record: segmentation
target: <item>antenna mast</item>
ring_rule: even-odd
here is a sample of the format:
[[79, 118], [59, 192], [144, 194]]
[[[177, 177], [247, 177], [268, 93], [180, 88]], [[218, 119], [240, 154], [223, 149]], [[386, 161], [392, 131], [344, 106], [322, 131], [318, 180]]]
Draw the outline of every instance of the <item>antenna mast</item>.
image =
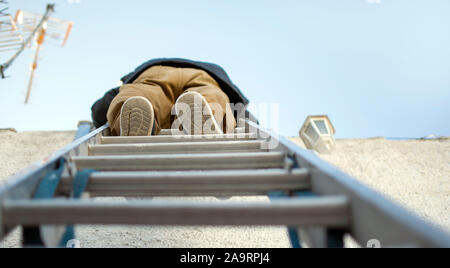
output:
[[[20, 55], [27, 45], [29, 45], [37, 33], [42, 30], [50, 15], [54, 10], [54, 4], [48, 4], [45, 13], [40, 21], [36, 26], [25, 42], [22, 42], [22, 43], [20, 47], [9, 60], [4, 63], [4, 64], [0, 65], [0, 70], [2, 74], [2, 78], [4, 78], [4, 71], [13, 63], [16, 58]], [[18, 15], [16, 15], [16, 19], [18, 19]]]
[[[1, 65], [0, 65], [1, 77], [5, 79], [4, 72], [22, 52], [27, 47], [35, 47], [36, 50], [31, 68], [31, 72], [24, 104], [28, 103], [39, 58], [39, 54], [45, 39], [48, 37], [52, 39], [60, 40], [63, 48], [71, 32], [73, 26], [72, 22], [50, 17], [54, 10], [54, 4], [48, 4], [44, 15], [34, 13], [21, 10], [17, 10], [15, 17], [13, 18], [8, 14], [4, 14], [4, 11], [8, 8], [2, 9], [0, 7], [0, 16], [6, 16], [7, 20], [6, 21], [0, 17], [0, 52], [5, 51], [1, 49], [6, 46], [8, 50], [15, 50], [15, 52], [8, 61]], [[7, 37], [1, 35], [3, 32], [7, 32]], [[14, 40], [10, 40], [13, 35], [17, 36]], [[0, 0], [0, 4], [7, 2], [4, 0]], [[21, 35], [27, 36], [26, 41]], [[5, 45], [1, 44], [6, 42], [10, 42]], [[1, 38], [9, 39], [8, 41]]]

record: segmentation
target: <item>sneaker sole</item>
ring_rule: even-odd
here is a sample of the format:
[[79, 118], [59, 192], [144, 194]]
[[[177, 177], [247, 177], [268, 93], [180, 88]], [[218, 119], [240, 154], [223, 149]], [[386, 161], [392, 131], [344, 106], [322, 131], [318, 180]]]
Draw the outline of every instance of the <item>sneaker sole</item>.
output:
[[[204, 97], [200, 94], [196, 92], [188, 92], [181, 95], [178, 99], [175, 105], [175, 110], [177, 117], [181, 119], [181, 124], [186, 134], [196, 135], [207, 134], [223, 134], [223, 132], [215, 119], [210, 106]], [[184, 118], [183, 115], [184, 114], [183, 109], [184, 107], [189, 108], [190, 114], [190, 118]], [[211, 127], [208, 126], [204, 127], [208, 120]], [[179, 103], [186, 104], [180, 106]]]
[[154, 121], [154, 112], [152, 104], [146, 98], [142, 97], [132, 97], [126, 100], [121, 109], [120, 120], [120, 136], [147, 136], [151, 135], [153, 127]]

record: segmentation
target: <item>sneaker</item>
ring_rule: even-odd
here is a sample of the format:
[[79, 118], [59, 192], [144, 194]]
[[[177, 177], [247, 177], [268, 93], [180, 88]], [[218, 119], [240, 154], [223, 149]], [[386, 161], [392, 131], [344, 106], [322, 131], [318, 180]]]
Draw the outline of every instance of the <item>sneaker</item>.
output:
[[151, 135], [154, 125], [154, 112], [153, 107], [150, 101], [146, 98], [139, 96], [135, 96], [137, 97], [132, 97], [126, 100], [121, 109], [120, 118], [120, 136], [147, 136]]
[[210, 106], [204, 97], [200, 94], [196, 92], [186, 92], [181, 95], [177, 100], [175, 106], [175, 111], [176, 115], [180, 121], [185, 133], [193, 135], [210, 134], [223, 134], [223, 132], [215, 119], [212, 110]]

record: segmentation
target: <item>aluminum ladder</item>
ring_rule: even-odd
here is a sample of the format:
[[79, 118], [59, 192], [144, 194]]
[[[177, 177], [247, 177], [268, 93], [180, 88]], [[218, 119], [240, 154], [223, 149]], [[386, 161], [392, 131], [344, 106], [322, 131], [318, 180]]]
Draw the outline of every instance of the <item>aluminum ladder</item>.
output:
[[[24, 246], [57, 246], [66, 227], [77, 224], [196, 225], [287, 225], [292, 247], [342, 247], [344, 234], [349, 234], [362, 246], [371, 245], [375, 240], [381, 247], [450, 247], [450, 236], [359, 183], [353, 178], [323, 161], [310, 152], [300, 148], [285, 138], [265, 130], [255, 123], [248, 121], [240, 121], [236, 133], [220, 135], [172, 135], [172, 130], [163, 130], [159, 136], [137, 137], [110, 137], [108, 125], [92, 130], [89, 122], [81, 122], [74, 142], [56, 153], [44, 163], [36, 165], [10, 179], [7, 184], [0, 188], [0, 239], [19, 224], [24, 227]], [[137, 197], [170, 196], [212, 196], [221, 197], [245, 195], [268, 195], [271, 202], [202, 202], [138, 200], [118, 203], [93, 201], [89, 198], [75, 199], [70, 197], [74, 189], [74, 178], [84, 170], [91, 170], [85, 190], [89, 197], [112, 196]], [[46, 175], [59, 169], [63, 170], [53, 197], [46, 199], [34, 199], [34, 195]], [[38, 235], [43, 244], [34, 244]]]

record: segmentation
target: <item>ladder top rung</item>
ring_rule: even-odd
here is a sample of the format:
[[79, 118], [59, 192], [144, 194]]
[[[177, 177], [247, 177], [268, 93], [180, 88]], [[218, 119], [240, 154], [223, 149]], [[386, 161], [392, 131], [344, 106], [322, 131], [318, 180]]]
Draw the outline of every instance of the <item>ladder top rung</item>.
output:
[[[161, 135], [174, 135], [174, 132], [173, 134], [172, 129], [161, 129], [160, 133], [158, 134]], [[234, 129], [234, 132], [237, 133], [245, 133], [245, 127], [238, 127]], [[180, 134], [177, 132], [175, 132], [175, 135], [183, 135], [185, 134]], [[176, 129], [175, 131], [177, 131]]]
[[239, 134], [203, 135], [191, 135], [169, 136], [163, 136], [165, 135], [157, 136], [138, 136], [134, 137], [130, 136], [103, 136], [101, 139], [101, 143], [105, 144], [124, 143], [156, 143], [179, 142], [193, 142], [216, 141], [244, 140], [253, 140], [257, 139], [257, 135], [254, 133], [243, 133]]

